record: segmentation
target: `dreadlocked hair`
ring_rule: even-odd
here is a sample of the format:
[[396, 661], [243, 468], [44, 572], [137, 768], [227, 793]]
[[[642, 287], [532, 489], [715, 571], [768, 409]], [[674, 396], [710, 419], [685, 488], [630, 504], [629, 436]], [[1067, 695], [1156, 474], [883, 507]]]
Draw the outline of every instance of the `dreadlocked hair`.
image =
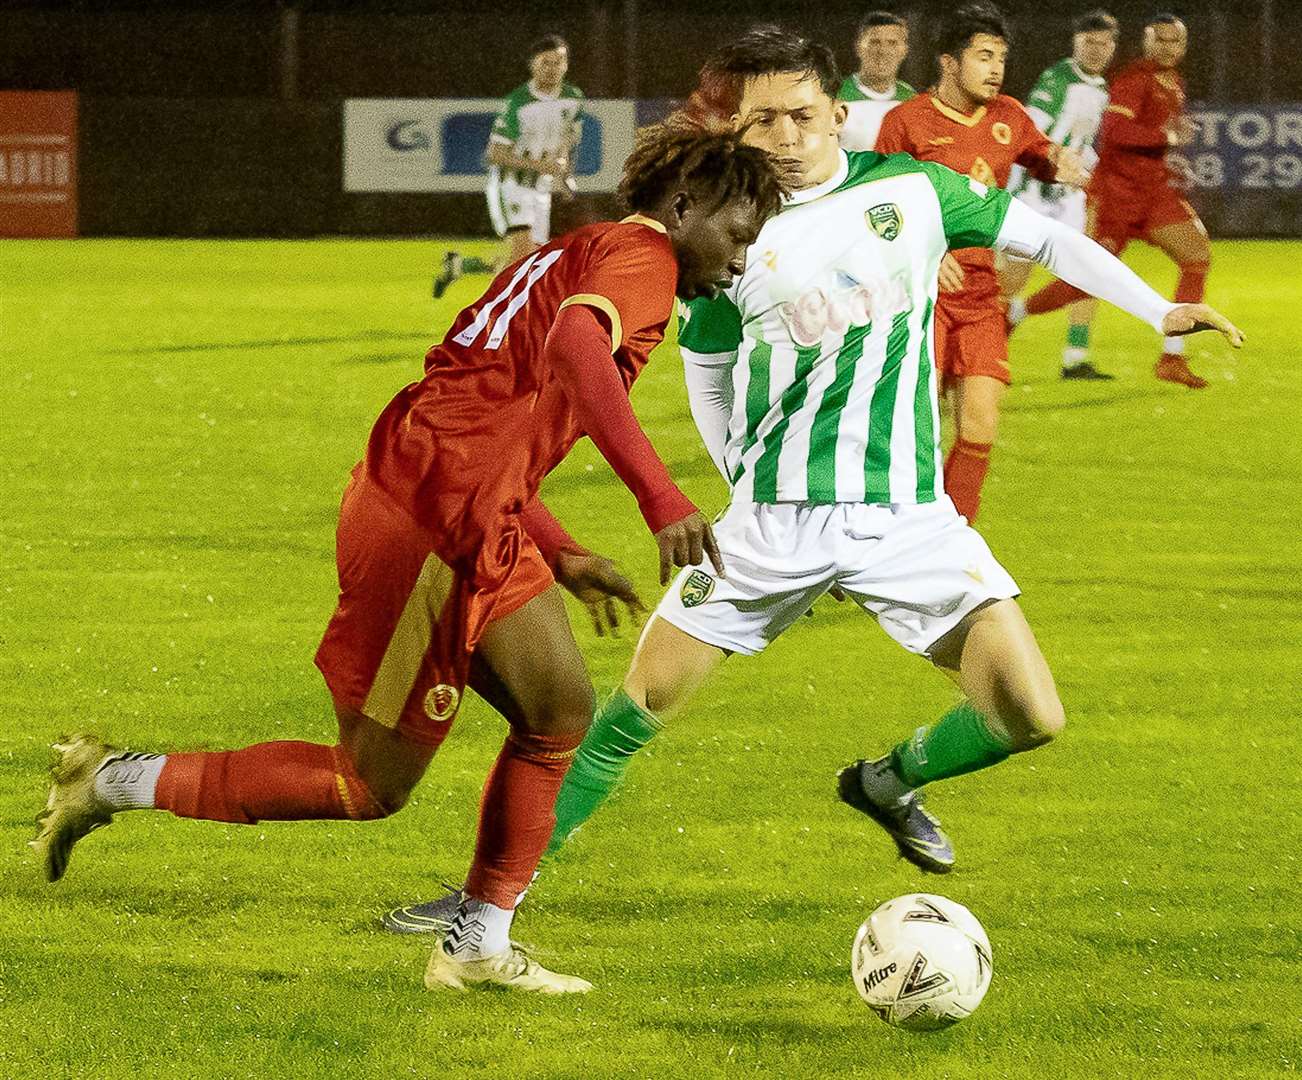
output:
[[618, 193], [633, 212], [649, 212], [659, 207], [665, 198], [677, 190], [688, 189], [713, 209], [737, 198], [751, 202], [763, 220], [777, 212], [790, 189], [768, 152], [742, 144], [737, 133], [708, 133], [677, 123], [666, 122], [641, 129], [635, 149], [626, 162]]

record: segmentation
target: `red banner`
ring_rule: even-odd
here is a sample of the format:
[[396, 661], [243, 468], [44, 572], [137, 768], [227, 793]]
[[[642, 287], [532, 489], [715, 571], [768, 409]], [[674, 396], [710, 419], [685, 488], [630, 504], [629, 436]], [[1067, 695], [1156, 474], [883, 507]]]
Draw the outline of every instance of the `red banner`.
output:
[[73, 92], [0, 92], [0, 237], [69, 237], [77, 235], [77, 94]]

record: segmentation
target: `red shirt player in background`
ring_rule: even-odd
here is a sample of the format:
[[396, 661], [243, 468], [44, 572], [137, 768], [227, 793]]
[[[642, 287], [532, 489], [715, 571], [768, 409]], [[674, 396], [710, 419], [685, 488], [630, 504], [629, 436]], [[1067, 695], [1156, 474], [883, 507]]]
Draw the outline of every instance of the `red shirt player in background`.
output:
[[[1122, 68], [1111, 82], [1109, 101], [1098, 136], [1099, 158], [1088, 192], [1087, 234], [1118, 256], [1132, 239], [1143, 239], [1164, 251], [1180, 268], [1174, 299], [1179, 302], [1201, 303], [1212, 255], [1205, 228], [1186, 198], [1166, 160], [1167, 149], [1187, 144], [1193, 136], [1192, 122], [1182, 115], [1186, 95], [1177, 69], [1187, 52], [1187, 29], [1174, 14], [1153, 15], [1144, 29], [1144, 57]], [[1156, 377], [1195, 389], [1204, 388], [1208, 382], [1191, 371], [1183, 354], [1183, 337], [1164, 338], [1163, 351], [1155, 367]], [[1052, 311], [1084, 295], [1066, 283], [1057, 280], [1010, 309], [1010, 320]]]
[[785, 190], [768, 156], [731, 136], [687, 134], [662, 128], [648, 133], [626, 165], [622, 190], [635, 214], [623, 222], [589, 225], [556, 240], [503, 271], [426, 356], [424, 379], [403, 389], [382, 413], [344, 495], [336, 536], [340, 598], [316, 657], [335, 703], [338, 743], [269, 742], [234, 751], [127, 755], [88, 735], [65, 738], [36, 847], [51, 882], [62, 876], [74, 843], [120, 810], [157, 807], [185, 817], [249, 824], [265, 819], [379, 819], [401, 808], [447, 733], [467, 684], [503, 714], [512, 728], [484, 788], [475, 856], [453, 926], [433, 951], [424, 979], [428, 987], [492, 983], [553, 993], [588, 990], [584, 980], [547, 971], [509, 942], [510, 919], [553, 830], [556, 793], [593, 713], [593, 689], [571, 631], [557, 581], [588, 604], [599, 629], [615, 615], [614, 597], [640, 607], [632, 586], [608, 560], [588, 552], [568, 536], [537, 498], [541, 480], [586, 433], [632, 492], [659, 548], [661, 577], [708, 554], [723, 571], [709, 524], [673, 482], [632, 413], [627, 392], [662, 336], [675, 299], [712, 295], [744, 269], [744, 254]]
[[[940, 78], [937, 86], [885, 114], [875, 148], [883, 153], [904, 152], [916, 158], [941, 163], [985, 185], [1004, 187], [1015, 162], [1039, 179], [1081, 187], [1088, 177], [1074, 152], [1051, 142], [1017, 101], [1001, 93], [1010, 34], [1001, 12], [986, 4], [971, 4], [958, 9], [944, 21], [938, 43]], [[944, 467], [946, 489], [960, 515], [975, 520], [997, 427], [999, 403], [1010, 381], [1007, 359], [1007, 331], [992, 249], [967, 249], [946, 257], [941, 267], [939, 299], [935, 311], [936, 360], [945, 391], [953, 393], [957, 435]]]

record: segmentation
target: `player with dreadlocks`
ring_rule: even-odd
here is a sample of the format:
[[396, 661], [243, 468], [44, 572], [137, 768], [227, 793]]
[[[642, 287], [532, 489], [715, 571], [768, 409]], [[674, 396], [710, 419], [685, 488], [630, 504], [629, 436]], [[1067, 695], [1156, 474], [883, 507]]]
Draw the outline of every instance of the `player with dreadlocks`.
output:
[[428, 988], [494, 984], [550, 993], [585, 992], [587, 981], [548, 971], [516, 949], [507, 936], [518, 897], [529, 882], [553, 828], [555, 795], [593, 715], [593, 693], [557, 584], [588, 604], [598, 631], [616, 620], [616, 599], [640, 608], [634, 588], [609, 559], [589, 552], [569, 536], [537, 497], [541, 480], [587, 434], [633, 494], [658, 547], [662, 583], [674, 567], [721, 562], [710, 524], [674, 483], [634, 416], [627, 393], [663, 335], [675, 299], [713, 298], [744, 270], [744, 253], [786, 192], [769, 155], [728, 135], [689, 134], [661, 128], [649, 131], [627, 163], [622, 189], [634, 213], [620, 222], [590, 225], [559, 238], [504, 270], [427, 354], [423, 379], [404, 388], [382, 412], [344, 494], [336, 539], [340, 597], [315, 659], [334, 698], [340, 734], [335, 744], [274, 741], [232, 751], [157, 754], [123, 753], [86, 734], [60, 739], [53, 786], [35, 846], [51, 882], [63, 875], [74, 843], [120, 810], [158, 808], [182, 816], [247, 825], [273, 819], [381, 819], [402, 807], [446, 735], [468, 684], [500, 711], [512, 727], [484, 788], [475, 855], [451, 929], [435, 947], [424, 978]]

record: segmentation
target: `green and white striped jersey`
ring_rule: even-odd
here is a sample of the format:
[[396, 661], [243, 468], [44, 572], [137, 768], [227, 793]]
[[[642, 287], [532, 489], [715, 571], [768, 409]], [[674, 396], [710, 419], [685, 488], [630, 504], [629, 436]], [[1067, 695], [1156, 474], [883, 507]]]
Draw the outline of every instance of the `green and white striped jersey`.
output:
[[[1105, 77], [1089, 75], [1071, 58], [1065, 58], [1041, 73], [1026, 102], [1027, 109], [1037, 126], [1054, 142], [1089, 154], [1108, 101], [1108, 87]], [[1023, 171], [1010, 186], [1011, 190], [1019, 191], [1036, 182]]]
[[732, 404], [722, 458], [736, 501], [914, 503], [934, 502], [943, 490], [932, 332], [939, 260], [948, 249], [994, 245], [1011, 201], [1008, 193], [904, 154], [842, 153], [838, 173], [821, 185], [795, 193], [779, 214], [767, 221], [747, 255], [747, 268], [723, 296], [685, 304], [680, 315], [679, 346], [705, 366], [732, 362]]
[[914, 88], [902, 80], [897, 80], [892, 88], [884, 93], [876, 91], [862, 83], [855, 73], [843, 80], [837, 99], [847, 103], [848, 117], [839, 137], [840, 144], [845, 150], [862, 151], [873, 150], [884, 115], [901, 102], [916, 96]]
[[[519, 87], [508, 95], [494, 121], [490, 141], [512, 146], [518, 154], [538, 160], [547, 154], [555, 156], [569, 149], [577, 140], [584, 96], [581, 90], [565, 82], [557, 94], [548, 96], [541, 93], [530, 82]], [[495, 166], [489, 166], [495, 179], [535, 187], [539, 179], [537, 174], [512, 170], [500, 170]], [[550, 184], [551, 177], [543, 178]]]

